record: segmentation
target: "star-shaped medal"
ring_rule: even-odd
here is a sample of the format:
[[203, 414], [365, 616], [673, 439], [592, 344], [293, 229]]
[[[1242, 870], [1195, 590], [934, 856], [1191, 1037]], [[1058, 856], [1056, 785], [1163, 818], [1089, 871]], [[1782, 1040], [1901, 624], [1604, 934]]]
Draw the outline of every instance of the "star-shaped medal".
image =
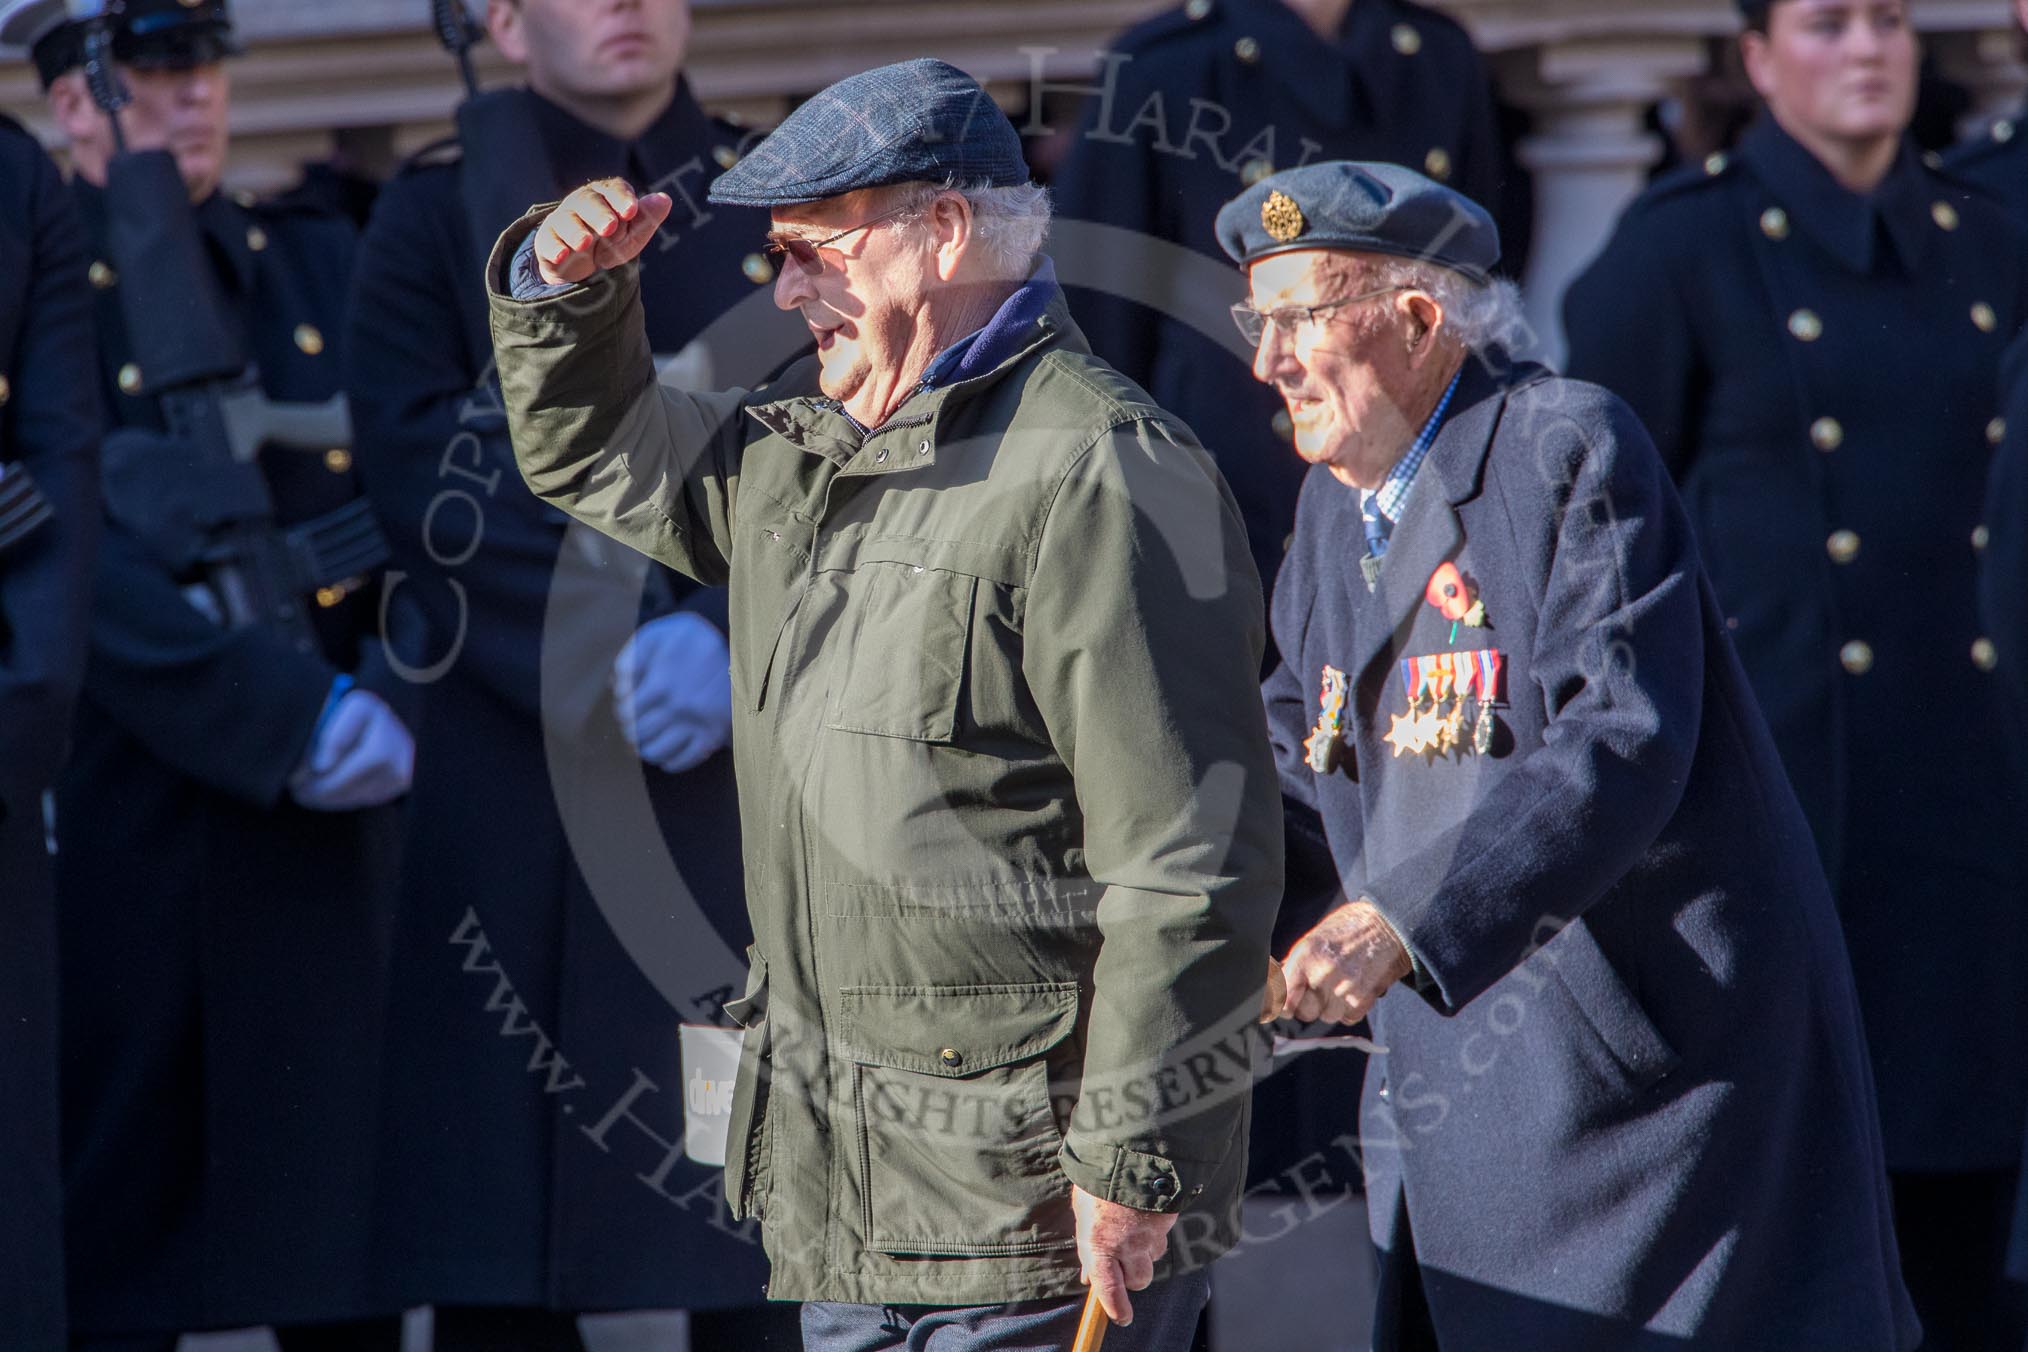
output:
[[1398, 758], [1404, 755], [1421, 753], [1428, 743], [1422, 715], [1412, 711], [1408, 714], [1392, 716], [1391, 728], [1384, 740], [1394, 748], [1394, 756]]

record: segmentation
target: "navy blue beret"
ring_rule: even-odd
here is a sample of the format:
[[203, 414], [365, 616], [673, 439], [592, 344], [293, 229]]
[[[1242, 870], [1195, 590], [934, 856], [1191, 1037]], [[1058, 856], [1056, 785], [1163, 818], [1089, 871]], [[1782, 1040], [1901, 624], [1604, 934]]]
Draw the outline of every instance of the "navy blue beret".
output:
[[1307, 249], [1332, 249], [1386, 254], [1432, 262], [1484, 282], [1500, 259], [1499, 233], [1489, 214], [1470, 199], [1410, 169], [1389, 163], [1330, 161], [1271, 174], [1223, 206], [1215, 223], [1218, 242], [1242, 267], [1274, 254]]
[[1030, 181], [1019, 136], [1006, 116], [977, 82], [951, 65], [933, 59], [917, 59], [864, 72], [833, 84], [804, 103], [750, 153], [712, 183], [708, 198], [714, 204], [767, 207], [805, 203], [860, 189], [907, 182], [956, 180], [967, 185], [1018, 186]]

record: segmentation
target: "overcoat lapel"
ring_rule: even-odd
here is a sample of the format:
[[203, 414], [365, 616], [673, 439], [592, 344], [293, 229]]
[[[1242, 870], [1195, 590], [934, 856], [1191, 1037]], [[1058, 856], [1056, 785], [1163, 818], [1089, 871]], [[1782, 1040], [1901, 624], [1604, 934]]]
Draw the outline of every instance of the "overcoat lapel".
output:
[[1478, 493], [1483, 464], [1504, 403], [1504, 365], [1471, 358], [1454, 400], [1454, 409], [1439, 432], [1390, 537], [1390, 547], [1376, 588], [1374, 614], [1385, 622], [1359, 628], [1357, 659], [1362, 684], [1376, 661], [1392, 663], [1425, 602], [1425, 592], [1431, 576], [1442, 563], [1455, 557], [1465, 540], [1456, 507]]

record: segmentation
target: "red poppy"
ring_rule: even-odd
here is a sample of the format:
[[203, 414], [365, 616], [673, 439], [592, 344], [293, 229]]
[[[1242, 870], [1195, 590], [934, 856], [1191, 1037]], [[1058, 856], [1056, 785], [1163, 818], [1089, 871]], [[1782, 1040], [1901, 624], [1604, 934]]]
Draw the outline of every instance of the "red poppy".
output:
[[1475, 590], [1464, 578], [1454, 563], [1446, 562], [1439, 567], [1432, 576], [1426, 589], [1426, 601], [1438, 609], [1446, 619], [1455, 622], [1463, 620], [1473, 609], [1477, 600]]

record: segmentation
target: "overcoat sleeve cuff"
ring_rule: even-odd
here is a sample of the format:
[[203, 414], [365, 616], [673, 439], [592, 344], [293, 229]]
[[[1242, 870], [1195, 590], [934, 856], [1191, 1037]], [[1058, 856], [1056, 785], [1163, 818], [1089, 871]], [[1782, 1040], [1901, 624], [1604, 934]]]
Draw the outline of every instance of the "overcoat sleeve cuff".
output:
[[1185, 1167], [1168, 1158], [1118, 1145], [1079, 1144], [1075, 1129], [1067, 1137], [1058, 1157], [1061, 1169], [1073, 1184], [1094, 1197], [1141, 1210], [1155, 1212], [1176, 1212], [1204, 1189], [1204, 1182], [1187, 1177]]

